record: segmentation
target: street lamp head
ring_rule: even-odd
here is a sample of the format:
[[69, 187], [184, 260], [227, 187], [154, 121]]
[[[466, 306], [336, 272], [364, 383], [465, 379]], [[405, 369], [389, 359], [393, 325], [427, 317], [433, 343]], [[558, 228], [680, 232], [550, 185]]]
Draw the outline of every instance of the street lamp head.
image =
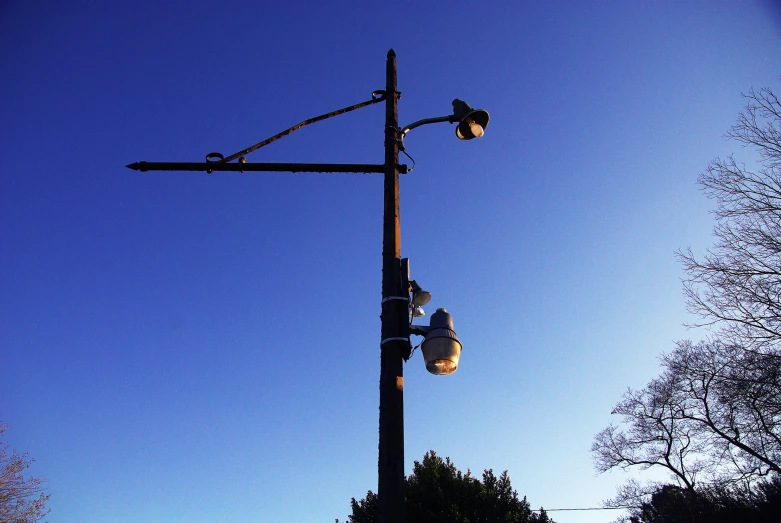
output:
[[454, 110], [451, 122], [459, 122], [456, 130], [456, 134], [459, 139], [466, 140], [470, 140], [474, 138], [479, 138], [484, 135], [484, 131], [488, 124], [490, 117], [487, 111], [480, 109], [474, 109], [464, 101], [456, 98], [452, 103]]
[[[453, 123], [457, 123], [456, 134], [459, 139], [466, 140], [482, 137], [490, 119], [488, 112], [481, 109], [474, 109], [464, 101], [456, 98], [452, 103], [453, 107], [453, 114], [446, 116], [422, 119], [414, 122], [406, 126], [401, 129], [401, 137], [402, 141], [409, 131], [423, 125], [446, 122]], [[403, 142], [401, 148], [403, 151]]]
[[462, 347], [453, 329], [453, 323], [452, 316], [444, 308], [440, 308], [431, 316], [430, 325], [421, 347], [427, 370], [431, 373], [437, 375], [448, 375], [454, 373], [457, 369]]

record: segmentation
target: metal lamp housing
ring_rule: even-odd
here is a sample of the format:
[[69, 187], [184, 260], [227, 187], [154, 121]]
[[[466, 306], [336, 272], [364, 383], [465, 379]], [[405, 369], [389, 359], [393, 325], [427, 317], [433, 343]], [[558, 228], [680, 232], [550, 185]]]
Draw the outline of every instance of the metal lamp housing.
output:
[[411, 280], [410, 285], [412, 293], [412, 303], [415, 308], [420, 307], [426, 305], [430, 301], [431, 297], [431, 293], [422, 289], [419, 285], [415, 280]]
[[426, 333], [421, 348], [427, 370], [434, 375], [448, 375], [454, 373], [458, 366], [462, 346], [453, 329], [453, 322], [452, 317], [444, 308], [439, 308], [431, 317], [429, 329]]
[[470, 140], [477, 137], [482, 137], [482, 132], [475, 133], [473, 126], [479, 126], [478, 131], [484, 131], [488, 124], [490, 117], [487, 111], [480, 109], [474, 109], [467, 103], [459, 99], [456, 99], [452, 101], [454, 112], [452, 119], [459, 122], [456, 131], [456, 135], [459, 139], [466, 140]]

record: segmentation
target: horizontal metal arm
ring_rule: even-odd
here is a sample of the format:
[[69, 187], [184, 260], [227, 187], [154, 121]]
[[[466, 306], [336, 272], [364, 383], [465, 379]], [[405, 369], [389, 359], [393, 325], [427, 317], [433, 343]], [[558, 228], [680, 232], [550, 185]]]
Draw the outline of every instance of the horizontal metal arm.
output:
[[425, 336], [427, 332], [431, 330], [431, 327], [429, 326], [414, 325], [410, 325], [410, 334], [422, 336]]
[[[385, 173], [385, 164], [344, 164], [290, 163], [231, 163], [209, 162], [151, 162], [141, 161], [125, 166], [130, 169], [143, 172], [152, 171], [203, 171], [207, 172], [220, 171], [242, 172], [247, 171], [284, 172], [309, 172], [332, 173]], [[400, 174], [406, 174], [408, 170], [407, 165], [397, 165]]]
[[402, 137], [409, 131], [420, 126], [428, 124], [445, 122], [454, 123], [455, 120], [453, 115], [438, 117], [428, 118], [416, 121], [404, 127], [401, 132]]

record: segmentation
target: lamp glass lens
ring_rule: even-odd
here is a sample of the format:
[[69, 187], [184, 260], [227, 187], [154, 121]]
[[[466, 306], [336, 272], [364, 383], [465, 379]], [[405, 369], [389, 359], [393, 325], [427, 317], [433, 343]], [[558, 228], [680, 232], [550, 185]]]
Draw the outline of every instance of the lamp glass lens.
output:
[[435, 329], [433, 338], [430, 333], [424, 341], [421, 347], [427, 370], [431, 373], [437, 375], [445, 375], [452, 374], [458, 366], [461, 349], [461, 344], [454, 338], [447, 336], [436, 336], [437, 330], [446, 330], [444, 329]]
[[469, 124], [471, 130], [475, 137], [479, 138], [483, 136], [484, 134], [484, 128], [479, 124], [473, 120], [471, 120]]
[[427, 363], [426, 367], [429, 372], [435, 375], [447, 375], [451, 374], [455, 372], [457, 368], [457, 363], [451, 360], [439, 359], [441, 360], [434, 360]]

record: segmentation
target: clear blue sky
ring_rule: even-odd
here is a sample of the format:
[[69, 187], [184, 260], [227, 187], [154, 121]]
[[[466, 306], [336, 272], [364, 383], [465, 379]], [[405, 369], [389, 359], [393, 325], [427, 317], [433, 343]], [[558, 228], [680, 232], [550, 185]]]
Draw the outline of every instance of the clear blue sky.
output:
[[[410, 258], [413, 276], [434, 296], [429, 308], [447, 307], [465, 348], [458, 373], [444, 378], [428, 375], [419, 354], [405, 366], [406, 471], [431, 448], [462, 468], [508, 470], [514, 487], [536, 507], [594, 507], [613, 494], [623, 475], [595, 476], [588, 448], [626, 386], [640, 387], [657, 373], [656, 356], [682, 337], [702, 338], [704, 332], [688, 331], [674, 250], [691, 246], [700, 254], [710, 241], [710, 204], [696, 187], [696, 177], [714, 156], [743, 151], [722, 137], [743, 105], [740, 92], [767, 85], [778, 90], [781, 17], [771, 2], [222, 2], [4, 2], [0, 8], [0, 67], [2, 100], [0, 199], [0, 419], [8, 423], [10, 444], [37, 458], [31, 472], [48, 478], [52, 522], [65, 523], [329, 522], [349, 514], [349, 500], [376, 488], [377, 463], [382, 179], [378, 175], [137, 173], [123, 167], [134, 161], [201, 161], [207, 152], [233, 153], [304, 119], [359, 102], [384, 85], [385, 54], [391, 46], [398, 54], [401, 123], [449, 113], [456, 96], [492, 113], [485, 138], [461, 143], [447, 124], [413, 130], [405, 142], [418, 167], [401, 181], [402, 255]], [[383, 109], [375, 106], [311, 126], [247, 157], [249, 161], [382, 163]], [[609, 522], [615, 513], [552, 513], [559, 523]]]

